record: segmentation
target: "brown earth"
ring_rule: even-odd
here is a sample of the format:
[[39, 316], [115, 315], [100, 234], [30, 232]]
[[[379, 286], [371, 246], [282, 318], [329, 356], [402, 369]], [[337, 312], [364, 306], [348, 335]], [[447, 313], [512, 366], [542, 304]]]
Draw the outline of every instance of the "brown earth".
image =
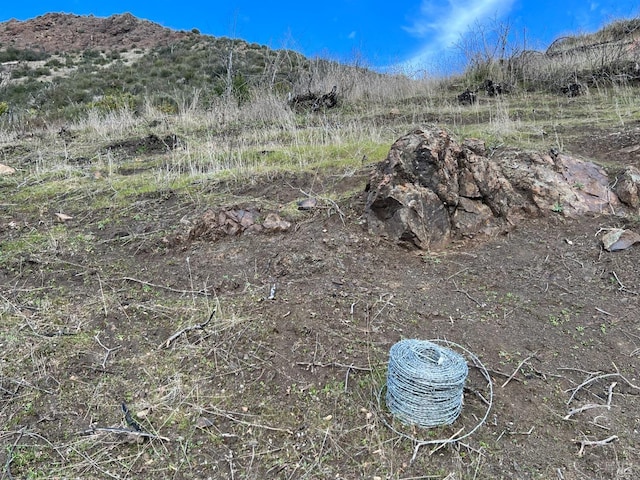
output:
[[42, 50], [48, 53], [61, 52], [81, 51], [89, 49], [111, 51], [131, 50], [135, 48], [149, 48], [169, 44], [185, 37], [187, 33], [166, 28], [156, 23], [139, 19], [128, 13], [113, 15], [107, 18], [59, 13], [49, 13], [23, 22], [15, 19], [0, 23], [0, 47], [7, 48]]
[[[20, 315], [21, 329], [2, 339], [5, 346], [23, 342], [22, 356], [1, 357], [0, 419], [3, 426], [0, 462], [17, 478], [26, 478], [31, 464], [41, 471], [55, 467], [56, 478], [345, 478], [633, 479], [639, 477], [640, 385], [640, 272], [637, 246], [614, 254], [601, 250], [599, 230], [621, 225], [639, 232], [638, 218], [592, 215], [570, 219], [558, 212], [519, 224], [507, 234], [485, 241], [460, 241], [439, 252], [414, 252], [370, 235], [362, 221], [369, 167], [349, 177], [334, 177], [288, 174], [245, 184], [219, 183], [205, 187], [239, 200], [223, 207], [286, 215], [280, 206], [305, 198], [299, 191], [312, 192], [319, 206], [292, 216], [293, 227], [282, 233], [214, 237], [216, 241], [188, 238], [188, 232], [213, 205], [199, 203], [196, 195], [175, 194], [139, 195], [125, 224], [100, 226], [105, 211], [89, 212], [71, 198], [55, 197], [40, 218], [25, 216], [18, 207], [5, 206], [0, 221], [0, 240], [7, 241], [31, 233], [64, 228], [70, 236], [93, 235], [90, 248], [73, 250], [55, 241], [46, 254], [34, 252], [0, 268], [0, 286], [6, 314]], [[378, 400], [390, 346], [401, 338], [446, 339], [472, 351], [489, 371], [494, 388], [490, 415], [474, 435], [455, 445], [419, 448], [384, 425], [392, 420]], [[637, 151], [624, 152], [638, 141], [637, 126], [628, 126], [618, 133], [587, 131], [567, 149], [615, 166], [638, 163]], [[471, 368], [463, 413], [453, 427], [429, 431], [394, 427], [417, 439], [451, 438], [463, 426], [468, 432], [484, 415], [489, 392], [478, 368]], [[168, 439], [139, 443], [106, 432], [80, 435], [93, 427], [123, 426], [119, 404], [125, 400], [145, 429]], [[35, 444], [41, 457], [21, 462], [18, 453]], [[47, 319], [47, 312], [59, 308], [68, 314], [63, 325]], [[30, 378], [16, 377], [16, 361], [33, 366]], [[73, 217], [62, 225], [49, 214], [61, 210]], [[188, 305], [193, 316], [176, 315], [172, 305]], [[326, 196], [354, 191], [361, 192], [334, 203]], [[198, 327], [168, 342], [173, 334], [188, 326]], [[204, 324], [216, 303], [219, 311], [210, 324]], [[28, 406], [20, 399], [35, 392]], [[604, 445], [580, 444], [609, 439]]]

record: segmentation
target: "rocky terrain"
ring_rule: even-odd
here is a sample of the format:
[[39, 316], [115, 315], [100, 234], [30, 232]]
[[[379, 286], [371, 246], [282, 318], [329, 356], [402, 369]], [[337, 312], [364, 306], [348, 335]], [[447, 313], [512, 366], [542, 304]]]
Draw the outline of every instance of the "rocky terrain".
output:
[[83, 51], [88, 49], [102, 51], [126, 51], [138, 48], [142, 49], [166, 45], [186, 37], [188, 33], [175, 31], [145, 20], [139, 19], [128, 13], [117, 15], [105, 18], [58, 13], [50, 13], [25, 21], [11, 20], [0, 24], [0, 48], [30, 49], [53, 53]]

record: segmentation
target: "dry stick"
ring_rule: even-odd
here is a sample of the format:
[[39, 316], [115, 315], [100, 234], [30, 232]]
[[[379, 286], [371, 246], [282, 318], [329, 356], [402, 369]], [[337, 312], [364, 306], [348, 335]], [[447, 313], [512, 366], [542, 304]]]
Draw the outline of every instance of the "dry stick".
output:
[[514, 371], [501, 386], [503, 388], [513, 379], [523, 365], [538, 353], [534, 351], [534, 353], [523, 360], [521, 361]]
[[107, 351], [103, 360], [102, 364], [103, 370], [106, 370], [106, 364], [110, 354], [115, 351], [119, 350], [123, 346], [118, 346], [114, 348], [109, 348], [104, 345], [100, 340], [98, 335], [95, 335], [95, 339], [99, 345]]
[[613, 382], [609, 387], [608, 392], [608, 399], [606, 405], [594, 404], [587, 404], [581, 407], [574, 409], [570, 410], [564, 418], [566, 420], [570, 419], [571, 416], [578, 413], [591, 409], [596, 408], [605, 408], [610, 411], [611, 407], [611, 404], [613, 392], [614, 387], [617, 385], [617, 382]]
[[635, 295], [640, 295], [640, 293], [633, 291], [629, 290], [619, 279], [615, 271], [611, 271], [614, 277], [619, 285], [620, 286], [618, 290], [626, 292]]
[[611, 316], [612, 316], [612, 314], [608, 312], [597, 307], [595, 307], [596, 310], [606, 315]]
[[166, 340], [157, 347], [159, 349], [164, 348], [168, 348], [172, 342], [182, 335], [190, 331], [204, 329], [208, 323], [212, 320], [217, 310], [217, 307], [214, 308], [208, 319], [204, 322], [199, 324], [189, 326], [182, 329], [172, 335]]
[[452, 280], [455, 287], [455, 292], [461, 293], [474, 302], [481, 308], [485, 308], [486, 304], [480, 302], [471, 296], [470, 295], [467, 291], [459, 289], [455, 280]]
[[618, 435], [613, 435], [605, 439], [597, 441], [583, 440], [573, 440], [576, 442], [580, 441], [580, 449], [577, 456], [582, 457], [583, 455], [585, 446], [603, 446], [608, 444], [618, 439]]
[[[445, 441], [441, 443], [435, 447], [429, 452], [429, 456], [432, 456], [436, 452], [452, 441], [455, 438], [466, 428], [463, 426], [456, 432]], [[419, 449], [424, 443], [420, 443], [416, 445], [414, 450], [414, 454], [411, 460], [411, 464], [415, 459]]]
[[92, 427], [90, 428], [79, 433], [79, 434], [84, 435], [91, 435], [102, 432], [107, 433], [111, 433], [124, 434], [143, 437], [165, 441], [170, 441], [170, 439], [166, 437], [161, 436], [146, 432], [128, 429], [124, 428], [108, 427]]
[[305, 366], [309, 368], [313, 367], [324, 368], [330, 367], [345, 368], [349, 370], [367, 371], [368, 373], [374, 369], [371, 367], [361, 367], [350, 364], [349, 365], [335, 362], [325, 363], [298, 362], [295, 363], [300, 366]]
[[[632, 383], [625, 377], [619, 373], [613, 373], [607, 374], [597, 376], [589, 379], [584, 382], [575, 388], [567, 403], [568, 406], [581, 388], [597, 380], [607, 378], [614, 377], [618, 377], [625, 381], [627, 385], [636, 390], [640, 390], [640, 386], [637, 386]], [[572, 389], [566, 390], [568, 391]]]
[[11, 463], [13, 460], [13, 453], [15, 450], [24, 433], [25, 427], [24, 427], [19, 431], [19, 435], [18, 437], [7, 454], [7, 460], [5, 464], [5, 471], [7, 476], [10, 480], [13, 479], [11, 472]]
[[184, 294], [194, 294], [206, 296], [212, 295], [206, 291], [183, 290], [161, 285], [148, 282], [131, 277], [121, 277], [121, 280], [132, 281], [144, 285], [156, 288], [158, 288], [177, 293]]
[[346, 216], [335, 201], [327, 197], [321, 196], [318, 195], [314, 196], [308, 193], [301, 189], [299, 189], [300, 192], [310, 198], [314, 197], [324, 201], [330, 203], [338, 214], [340, 219], [344, 226]]
[[234, 422], [251, 427], [260, 428], [271, 431], [283, 432], [293, 436], [293, 432], [289, 429], [274, 427], [269, 426], [245, 421], [237, 418], [226, 412], [217, 410], [215, 411], [210, 410], [202, 409], [203, 412], [224, 417]]
[[445, 279], [445, 281], [447, 281], [460, 274], [464, 272], [470, 268], [468, 267], [466, 267], [456, 272]]
[[103, 286], [101, 279], [99, 274], [97, 274], [96, 273], [99, 284], [103, 307], [105, 317], [107, 317], [108, 316], [107, 305], [104, 293]]

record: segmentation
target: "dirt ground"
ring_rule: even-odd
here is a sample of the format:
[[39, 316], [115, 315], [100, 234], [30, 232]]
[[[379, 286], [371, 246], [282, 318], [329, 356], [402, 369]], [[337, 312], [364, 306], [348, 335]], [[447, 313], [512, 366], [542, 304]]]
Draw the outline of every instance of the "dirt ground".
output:
[[[285, 175], [245, 184], [214, 184], [206, 188], [238, 200], [226, 207], [255, 207], [288, 215], [278, 207], [305, 198], [301, 190], [319, 197], [319, 208], [291, 215], [292, 228], [282, 233], [233, 236], [213, 241], [184, 239], [191, 225], [211, 206], [184, 192], [140, 195], [124, 221], [100, 225], [104, 211], [90, 211], [58, 195], [42, 216], [27, 216], [18, 206], [3, 206], [0, 234], [2, 244], [36, 232], [50, 237], [46, 248], [4, 258], [0, 270], [2, 310], [0, 369], [0, 478], [377, 478], [630, 479], [639, 477], [640, 385], [640, 272], [637, 247], [614, 253], [602, 251], [598, 231], [621, 226], [640, 231], [638, 215], [626, 219], [604, 215], [570, 220], [557, 213], [521, 224], [508, 234], [482, 242], [455, 243], [443, 252], [410, 251], [369, 235], [362, 220], [363, 194], [368, 175], [369, 166], [349, 176]], [[478, 365], [471, 363], [462, 415], [452, 427], [425, 431], [395, 423], [379, 400], [390, 347], [401, 338], [446, 339], [476, 355], [492, 379], [493, 397]], [[640, 164], [640, 126], [629, 125], [621, 132], [585, 132], [565, 150], [611, 164]], [[447, 439], [480, 423], [478, 430], [457, 444], [419, 446], [396, 432], [421, 440]], [[136, 426], [153, 435], [152, 439], [100, 430]], [[49, 214], [62, 206], [73, 219], [62, 223]], [[135, 421], [123, 417], [122, 402], [132, 411]]]

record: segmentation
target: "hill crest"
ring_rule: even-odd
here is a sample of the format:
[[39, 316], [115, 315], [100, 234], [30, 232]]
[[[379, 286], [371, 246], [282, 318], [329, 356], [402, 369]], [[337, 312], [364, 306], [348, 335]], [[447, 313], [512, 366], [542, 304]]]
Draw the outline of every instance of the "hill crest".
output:
[[44, 51], [48, 53], [79, 51], [88, 49], [110, 51], [117, 50], [121, 51], [136, 48], [151, 48], [172, 43], [187, 36], [187, 32], [173, 30], [147, 20], [140, 19], [129, 13], [118, 14], [107, 17], [86, 16], [62, 13], [49, 13], [24, 21], [13, 19], [0, 24], [0, 48], [30, 49]]

